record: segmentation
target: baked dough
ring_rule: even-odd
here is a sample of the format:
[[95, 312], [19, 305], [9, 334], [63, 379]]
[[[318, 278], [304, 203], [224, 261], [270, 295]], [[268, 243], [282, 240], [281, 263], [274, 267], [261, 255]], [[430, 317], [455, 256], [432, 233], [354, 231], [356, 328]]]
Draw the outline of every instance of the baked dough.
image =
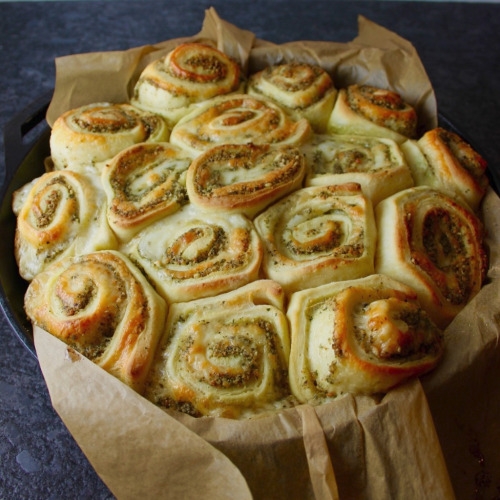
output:
[[402, 191], [382, 201], [376, 208], [376, 216], [378, 231], [378, 241], [376, 259], [376, 272], [390, 276], [412, 287], [417, 293], [422, 306], [438, 326], [445, 328], [452, 320], [479, 291], [486, 275], [487, 265], [487, 257], [483, 244], [483, 228], [478, 218], [466, 208], [441, 192], [427, 187], [421, 186]]
[[91, 104], [67, 111], [58, 118], [53, 125], [50, 137], [50, 144], [51, 158], [55, 169], [67, 169], [76, 170], [88, 169], [94, 172], [101, 170], [103, 162], [110, 159], [125, 148], [140, 142], [159, 142], [168, 140], [170, 130], [165, 121], [159, 115], [141, 110], [127, 103], [119, 104], [104, 102]]
[[83, 174], [66, 170], [47, 173], [14, 193], [13, 202], [14, 211], [17, 215], [15, 238], [15, 255], [20, 274], [26, 280], [31, 280], [40, 272], [53, 262], [68, 256], [92, 252], [97, 250], [117, 248], [117, 241], [107, 222], [105, 211], [105, 195], [99, 183], [94, 179]]
[[215, 146], [222, 144], [248, 144], [252, 143], [258, 145], [266, 144], [298, 146], [307, 140], [313, 132], [309, 123], [305, 118], [295, 122], [286, 114], [284, 110], [270, 100], [245, 94], [232, 94], [228, 96], [217, 97], [200, 104], [189, 114], [180, 120], [172, 130], [170, 141], [183, 148], [195, 156]]
[[110, 225], [122, 241], [127, 241], [138, 232], [153, 222], [174, 212], [189, 201], [185, 184], [186, 173], [192, 159], [183, 151], [178, 148], [167, 143], [140, 143], [126, 149], [117, 155], [103, 167], [101, 180], [108, 199], [107, 216]]
[[316, 135], [301, 148], [305, 155], [308, 166], [308, 171], [305, 182], [306, 186], [313, 186], [353, 182], [360, 183], [363, 192], [375, 205], [381, 200], [401, 190], [414, 185], [411, 172], [399, 147], [393, 140], [382, 138], [331, 134], [333, 135]]
[[477, 210], [488, 186], [488, 180], [486, 174], [487, 162], [474, 149], [455, 133], [439, 127], [425, 133], [418, 141], [407, 141], [401, 146], [412, 172], [416, 185], [426, 185], [447, 192], [452, 196], [459, 195], [473, 210]]
[[415, 138], [417, 131], [417, 115], [415, 109], [403, 100], [401, 96], [396, 92], [368, 85], [362, 85], [354, 84], [340, 90], [332, 113], [329, 120], [328, 129], [329, 133], [361, 135], [390, 138], [400, 144], [409, 138]]
[[273, 147], [267, 144], [260, 145], [248, 144], [225, 144], [211, 149], [196, 158], [188, 169], [186, 181], [189, 198], [192, 203], [205, 210], [226, 213], [240, 213], [252, 217], [276, 200], [301, 186], [306, 170], [306, 165], [303, 156], [297, 148], [287, 146]]
[[[304, 402], [316, 404], [346, 393], [376, 394], [435, 367], [444, 349], [441, 332], [481, 288], [487, 266], [481, 223], [465, 205], [477, 208], [486, 188], [484, 160], [452, 134], [438, 128], [417, 141], [422, 131], [411, 103], [394, 91], [358, 83], [338, 90], [325, 67], [291, 61], [286, 49], [279, 64], [265, 68], [241, 50], [241, 64], [214, 47], [217, 43], [180, 43], [148, 54], [130, 75], [131, 103], [96, 102], [64, 113], [54, 124], [50, 140], [51, 156], [40, 194], [37, 179], [16, 191], [12, 206], [19, 219], [15, 249], [21, 275], [32, 281], [24, 300], [31, 322], [49, 331], [165, 409], [197, 416], [244, 418]], [[248, 65], [256, 70], [248, 79], [241, 71]], [[290, 328], [293, 334], [291, 364], [290, 358]]]
[[207, 44], [201, 43], [186, 43], [180, 45], [163, 57], [152, 62], [145, 68], [135, 86], [134, 93], [131, 103], [143, 109], [160, 114], [166, 118], [170, 124], [174, 124], [187, 113], [192, 104], [242, 89], [242, 83], [239, 65], [222, 52]]
[[411, 377], [421, 375], [435, 367], [443, 352], [442, 333], [419, 305], [416, 294], [412, 289], [385, 276], [373, 275], [361, 279], [328, 284], [315, 288], [293, 293], [287, 312], [291, 327], [290, 384], [292, 392], [302, 403], [319, 404], [346, 393], [372, 395], [385, 392]]
[[161, 295], [169, 302], [183, 302], [214, 295], [235, 289], [258, 278], [263, 252], [262, 244], [251, 222], [242, 215], [235, 214], [231, 215], [201, 212], [192, 205], [188, 205], [175, 214], [162, 219], [142, 231], [122, 249], [133, 261], [137, 262]]
[[286, 404], [289, 393], [287, 370], [289, 354], [289, 332], [284, 310], [284, 294], [279, 284], [266, 280], [253, 282], [238, 289], [218, 296], [185, 303], [174, 304], [170, 307], [165, 333], [148, 380], [145, 396], [160, 407], [181, 411], [196, 416], [212, 416], [239, 418], [279, 408]]
[[265, 276], [280, 283], [287, 292], [313, 287], [329, 282], [356, 278], [373, 273], [376, 242], [376, 232], [372, 204], [362, 193], [358, 183], [304, 188], [296, 191], [273, 205], [255, 219], [255, 226], [265, 245], [263, 268]]
[[298, 62], [270, 66], [250, 76], [247, 87], [247, 91], [250, 95], [263, 96], [272, 100], [286, 110], [296, 120], [303, 118], [308, 119], [315, 132], [324, 132], [335, 102], [337, 90], [331, 77], [321, 66]]
[[142, 392], [144, 379], [149, 370], [157, 343], [164, 329], [167, 307], [165, 301], [158, 295], [140, 272], [126, 257], [115, 251], [102, 251], [81, 256], [65, 258], [38, 274], [28, 287], [25, 297], [25, 310], [32, 322], [60, 339], [138, 392]]

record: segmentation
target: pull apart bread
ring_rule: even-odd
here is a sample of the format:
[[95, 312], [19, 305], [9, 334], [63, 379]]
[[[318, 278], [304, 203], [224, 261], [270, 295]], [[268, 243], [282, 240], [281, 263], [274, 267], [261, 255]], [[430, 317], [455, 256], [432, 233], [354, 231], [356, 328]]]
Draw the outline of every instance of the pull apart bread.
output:
[[445, 349], [443, 330], [480, 290], [488, 266], [478, 209], [487, 187], [485, 160], [458, 136], [439, 127], [418, 138], [419, 122], [414, 106], [393, 90], [358, 84], [338, 89], [332, 77], [320, 66], [290, 61], [246, 76], [238, 63], [209, 44], [185, 43], [143, 69], [129, 103], [93, 103], [63, 113], [52, 128], [50, 170], [14, 193], [13, 208], [17, 216], [15, 254], [21, 276], [30, 283], [25, 296], [25, 311], [32, 322], [50, 332], [164, 409], [182, 411], [194, 416], [245, 418], [302, 403], [320, 404], [347, 393], [377, 395], [436, 367]]

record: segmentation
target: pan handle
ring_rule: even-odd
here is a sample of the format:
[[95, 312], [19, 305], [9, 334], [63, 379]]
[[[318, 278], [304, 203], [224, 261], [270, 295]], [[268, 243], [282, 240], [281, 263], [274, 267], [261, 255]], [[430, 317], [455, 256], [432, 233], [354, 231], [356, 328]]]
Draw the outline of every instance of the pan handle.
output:
[[53, 88], [39, 97], [11, 119], [5, 126], [4, 131], [5, 163], [6, 172], [5, 179], [6, 183], [12, 178], [13, 174], [32, 148], [39, 134], [34, 137], [29, 133], [34, 131], [39, 126], [46, 128], [48, 126], [45, 120], [45, 116], [53, 94]]

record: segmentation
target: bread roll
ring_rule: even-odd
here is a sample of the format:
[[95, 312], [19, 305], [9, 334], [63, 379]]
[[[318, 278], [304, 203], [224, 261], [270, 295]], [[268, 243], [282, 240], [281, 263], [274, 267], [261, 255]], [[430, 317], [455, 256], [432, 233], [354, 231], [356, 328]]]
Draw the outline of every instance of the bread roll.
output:
[[240, 68], [237, 63], [222, 52], [206, 44], [198, 43], [186, 43], [180, 45], [163, 57], [152, 62], [145, 68], [135, 86], [132, 104], [143, 109], [162, 114], [172, 125], [188, 112], [189, 107], [194, 103], [206, 100], [216, 96], [234, 92], [241, 88]]
[[274, 201], [301, 186], [306, 169], [304, 158], [297, 148], [285, 146], [275, 147], [269, 145], [238, 144], [216, 146], [196, 158], [188, 169], [186, 181], [189, 198], [192, 203], [205, 210], [226, 213], [240, 213], [252, 217]]
[[312, 132], [309, 122], [305, 119], [294, 121], [279, 107], [270, 100], [256, 97], [245, 94], [234, 94], [227, 96], [219, 97], [203, 102], [190, 113], [179, 121], [172, 130], [170, 141], [183, 148], [195, 156], [215, 146], [223, 144], [252, 144], [259, 145], [268, 144], [297, 146], [309, 138]]
[[165, 121], [160, 116], [153, 113], [143, 111], [129, 104], [116, 104], [103, 102], [91, 104], [67, 111], [56, 120], [51, 131], [50, 142], [51, 157], [55, 169], [67, 169], [76, 170], [89, 169], [94, 172], [101, 170], [103, 162], [110, 159], [125, 148], [141, 142], [159, 142], [168, 140], [169, 130]]
[[25, 296], [25, 311], [32, 322], [60, 339], [113, 375], [137, 391], [142, 392], [144, 380], [151, 364], [156, 345], [164, 328], [166, 313], [166, 303], [153, 289], [139, 271], [126, 257], [115, 251], [103, 251], [64, 259], [52, 265], [36, 276], [29, 286]]
[[66, 170], [46, 173], [29, 185], [27, 190], [22, 189], [14, 194], [13, 203], [18, 214], [15, 235], [15, 255], [21, 277], [28, 281], [52, 263], [65, 257], [99, 250], [116, 248], [117, 241], [106, 220], [106, 208], [104, 192], [97, 181], [83, 174]]
[[486, 174], [487, 163], [472, 147], [456, 134], [439, 127], [427, 132], [417, 141], [407, 141], [401, 146], [406, 157], [416, 185], [426, 185], [447, 192], [452, 196], [459, 195], [473, 210], [477, 210], [488, 186], [488, 180]]
[[442, 334], [420, 306], [415, 292], [410, 288], [383, 275], [372, 275], [361, 279], [329, 284], [294, 293], [291, 298], [287, 313], [291, 329], [290, 382], [292, 392], [302, 403], [319, 404], [346, 393], [372, 395], [384, 392], [412, 377], [425, 373], [435, 367], [443, 352]]
[[101, 179], [108, 201], [107, 215], [109, 224], [122, 241], [127, 241], [142, 229], [160, 218], [175, 212], [183, 205], [189, 201], [185, 184], [186, 173], [192, 159], [183, 151], [167, 143], [141, 143], [130, 147], [118, 154], [108, 163], [103, 168]]
[[415, 138], [417, 131], [417, 115], [415, 109], [403, 100], [399, 94], [390, 90], [382, 89], [368, 85], [360, 85], [356, 84], [340, 90], [332, 113], [329, 120], [328, 129], [329, 133], [372, 136], [388, 138], [400, 143], [409, 138]]
[[250, 76], [247, 88], [247, 92], [252, 95], [267, 97], [282, 107], [296, 120], [303, 118], [307, 118], [316, 132], [324, 132], [335, 102], [337, 92], [332, 79], [326, 71], [319, 66], [305, 63], [299, 63], [295, 62], [271, 66]]
[[435, 323], [444, 329], [452, 320], [479, 291], [485, 277], [488, 264], [483, 242], [483, 228], [478, 218], [466, 208], [439, 191], [423, 186], [407, 189], [384, 200], [377, 206], [376, 213], [378, 232], [378, 242], [376, 258], [376, 272], [388, 275], [406, 284], [416, 290], [421, 304]]
[[251, 283], [234, 291], [211, 298], [171, 305], [167, 321], [166, 332], [147, 383], [146, 397], [161, 407], [185, 412], [195, 416], [215, 416], [233, 418], [241, 418], [282, 407], [289, 393], [287, 372], [289, 353], [289, 337], [288, 326], [283, 307], [284, 296], [281, 287], [273, 282], [265, 280]]
[[366, 276], [374, 271], [374, 256], [376, 244], [376, 234], [372, 204], [362, 193], [359, 184], [346, 184], [303, 188], [297, 191], [271, 206], [254, 220], [255, 226], [265, 245], [263, 268], [265, 276], [278, 282], [289, 292], [320, 285], [332, 281], [337, 281]]
[[183, 302], [214, 295], [234, 289], [258, 278], [263, 251], [261, 242], [251, 222], [241, 215], [212, 214], [202, 213], [192, 205], [188, 205], [175, 214], [162, 219], [142, 231], [125, 246], [123, 250], [134, 261], [138, 263], [160, 294], [170, 302]]
[[413, 186], [413, 180], [410, 170], [400, 149], [396, 143], [390, 139], [344, 135], [316, 135], [301, 148], [305, 155], [308, 166], [308, 171], [305, 182], [306, 186], [313, 186], [355, 182], [360, 184], [363, 192], [375, 205], [381, 200], [400, 190]]

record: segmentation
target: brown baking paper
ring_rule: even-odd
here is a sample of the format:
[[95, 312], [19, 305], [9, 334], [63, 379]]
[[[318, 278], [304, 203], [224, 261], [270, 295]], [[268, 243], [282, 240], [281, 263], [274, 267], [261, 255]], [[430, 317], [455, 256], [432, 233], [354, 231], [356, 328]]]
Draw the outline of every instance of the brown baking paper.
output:
[[[498, 228], [493, 214], [500, 213], [500, 199], [490, 190], [484, 205], [492, 260], [488, 284], [446, 331], [447, 349], [442, 365], [422, 380], [430, 399], [435, 426], [421, 382], [415, 379], [380, 398], [346, 396], [316, 408], [304, 405], [269, 416], [241, 421], [213, 418], [195, 418], [175, 412], [164, 412], [42, 330], [34, 328], [35, 344], [54, 407], [100, 476], [118, 498], [285, 498], [289, 499], [382, 498], [454, 498], [445, 458], [452, 467], [454, 484], [473, 492], [476, 483], [463, 480], [463, 472], [470, 464], [466, 441], [456, 444], [456, 427], [472, 433], [485, 454], [493, 450], [480, 426], [488, 420], [488, 429], [498, 406], [483, 397], [479, 409], [467, 403], [494, 372], [489, 366], [494, 356], [500, 314], [498, 285]], [[56, 89], [47, 117], [50, 124], [65, 110], [97, 101], [126, 102], [144, 65], [185, 41], [209, 41], [239, 60], [243, 68], [254, 71], [269, 64], [294, 60], [318, 63], [328, 70], [339, 87], [358, 81], [394, 89], [417, 108], [422, 127], [435, 127], [437, 112], [433, 89], [414, 47], [404, 39], [360, 16], [358, 37], [348, 43], [302, 41], [279, 45], [269, 43], [220, 19], [212, 8], [208, 10], [199, 35], [124, 51], [68, 56], [56, 60]], [[488, 410], [481, 421], [474, 420], [478, 410]], [[450, 410], [459, 412], [452, 417], [456, 425], [449, 426]], [[491, 388], [487, 394], [498, 398], [498, 390]], [[463, 382], [474, 382], [461, 390]], [[436, 429], [445, 447], [441, 448]]]
[[114, 51], [73, 55], [56, 58], [56, 82], [54, 95], [47, 113], [47, 120], [50, 126], [63, 112], [85, 104], [106, 101], [119, 103], [128, 101], [132, 94], [134, 86], [142, 71], [149, 62], [164, 55], [181, 43], [189, 41], [210, 41], [218, 48], [238, 60], [245, 71], [254, 72], [270, 64], [291, 61], [308, 62], [321, 65], [331, 74], [337, 87], [342, 87], [355, 82], [366, 83], [395, 90], [417, 109], [421, 125], [426, 128], [433, 128], [437, 122], [437, 112], [434, 91], [416, 51], [410, 43], [391, 32], [360, 16], [359, 23], [359, 36], [350, 43], [304, 41], [279, 45], [256, 39], [252, 33], [242, 30], [219, 18], [212, 7], [207, 11], [202, 30], [196, 36], [170, 40], [153, 45], [139, 47], [124, 51]]
[[214, 9], [209, 9], [206, 14], [202, 29], [196, 36], [169, 40], [153, 45], [142, 46], [123, 51], [113, 51], [72, 55], [56, 58], [56, 82], [54, 94], [47, 113], [47, 121], [51, 127], [55, 120], [65, 111], [87, 104], [106, 101], [118, 103], [128, 102], [132, 95], [135, 84], [147, 64], [165, 55], [178, 45], [187, 42], [199, 42], [210, 43], [235, 59], [246, 70], [249, 56], [255, 37], [251, 32], [239, 29], [218, 17]]
[[454, 320], [445, 332], [446, 354], [439, 367], [432, 375], [423, 379], [423, 385], [427, 395], [454, 487], [462, 498], [497, 498], [500, 491], [500, 344], [500, 200], [491, 188], [482, 204], [481, 217], [487, 230], [486, 243], [489, 253], [490, 263], [487, 282], [479, 293]]
[[277, 415], [246, 421], [206, 418], [195, 419], [186, 415], [171, 416], [154, 405], [43, 330], [35, 327], [35, 342], [38, 356], [54, 407], [97, 472], [118, 499], [152, 498], [159, 499], [242, 498], [302, 499], [371, 498], [453, 498], [452, 489], [424, 394], [417, 380], [392, 391], [380, 401], [367, 397], [346, 396], [335, 402], [315, 408], [305, 405], [286, 410]]

